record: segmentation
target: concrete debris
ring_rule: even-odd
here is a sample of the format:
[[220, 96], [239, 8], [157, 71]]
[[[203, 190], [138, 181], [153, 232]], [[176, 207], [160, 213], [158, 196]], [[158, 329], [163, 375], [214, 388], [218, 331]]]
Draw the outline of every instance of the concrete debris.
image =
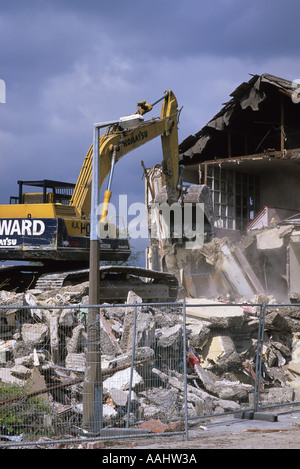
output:
[[122, 353], [122, 349], [117, 340], [109, 324], [106, 320], [102, 313], [100, 313], [100, 341], [102, 345], [103, 350], [105, 350], [108, 355], [114, 356], [118, 355]]
[[49, 332], [49, 328], [47, 324], [31, 324], [27, 323], [22, 325], [21, 332], [22, 340], [26, 343], [31, 343], [35, 346], [40, 346], [38, 345], [44, 344], [43, 343]]
[[224, 300], [230, 299], [235, 302], [246, 299], [251, 303], [258, 294], [264, 294], [270, 297], [274, 297], [277, 302], [288, 302], [300, 298], [300, 294], [297, 280], [300, 268], [299, 259], [299, 247], [298, 238], [294, 237], [296, 228], [288, 225], [254, 230], [249, 231], [239, 242], [234, 242], [228, 238], [215, 238], [198, 249], [188, 250], [177, 249], [177, 258], [183, 272], [183, 282], [189, 296], [199, 298], [203, 297], [213, 299], [218, 297]]
[[[208, 216], [207, 210], [212, 211], [213, 206], [215, 211], [222, 210], [231, 212], [231, 207], [219, 203], [219, 180], [216, 180], [216, 195], [218, 203], [212, 206], [208, 197], [204, 201], [204, 238], [200, 243], [195, 239], [187, 244], [183, 237], [179, 240], [173, 233], [172, 238], [165, 240], [165, 234], [159, 229], [163, 219], [152, 219], [152, 202], [158, 200], [163, 190], [161, 179], [164, 178], [156, 171], [149, 170], [149, 176], [155, 190], [152, 199], [146, 190], [146, 203], [148, 210], [150, 245], [147, 251], [146, 266], [155, 270], [166, 271], [177, 276], [180, 286], [180, 297], [202, 298], [229, 300], [236, 302], [246, 299], [250, 302], [259, 294], [264, 294], [270, 297], [274, 297], [277, 302], [300, 302], [299, 276], [300, 272], [300, 224], [299, 211], [264, 206], [262, 210], [268, 210], [268, 222], [261, 223], [262, 212], [257, 213], [253, 220], [249, 219], [243, 230], [223, 228], [223, 220]], [[229, 200], [235, 197], [230, 190], [227, 194], [224, 183], [224, 198]], [[190, 173], [195, 172], [193, 181], [200, 170], [198, 164]], [[253, 196], [245, 194], [245, 200], [251, 200]], [[196, 188], [208, 187], [200, 184]]]
[[243, 307], [237, 305], [233, 305], [229, 307], [224, 303], [212, 300], [205, 299], [201, 298], [197, 299], [188, 298], [186, 301], [186, 314], [189, 318], [192, 317], [204, 320], [208, 320], [210, 323], [214, 323], [216, 327], [220, 328], [237, 327], [241, 327], [244, 322], [244, 311]]
[[166, 348], [171, 347], [175, 350], [178, 349], [182, 339], [182, 324], [178, 324], [174, 326], [169, 328], [170, 327], [163, 328], [157, 331], [156, 337], [157, 341], [157, 346], [160, 348]]
[[65, 362], [66, 368], [71, 370], [80, 372], [84, 372], [86, 367], [86, 358], [85, 353], [69, 353], [66, 355]]
[[[154, 430], [156, 421], [182, 419], [184, 415], [183, 317], [181, 306], [140, 305], [142, 300], [131, 292], [128, 298], [128, 306], [103, 305], [100, 310], [99, 321], [103, 379], [103, 418], [106, 426], [123, 426], [126, 421], [130, 382], [132, 386], [130, 398], [130, 425], [146, 420], [148, 424], [144, 427], [156, 432], [167, 431], [168, 425], [160, 425]], [[82, 414], [82, 395], [87, 346], [86, 317], [87, 308], [86, 287], [77, 285], [76, 297], [66, 286], [51, 297], [51, 292], [28, 291], [25, 295], [1, 292], [0, 302], [2, 306], [13, 305], [13, 318], [10, 309], [1, 309], [0, 346], [0, 382], [19, 385], [24, 389], [42, 392], [41, 398], [54, 403], [62, 419], [66, 406], [77, 407], [76, 418]], [[253, 399], [258, 330], [259, 305], [247, 307], [204, 298], [188, 298], [186, 303], [187, 369], [187, 398], [188, 416], [193, 417], [219, 412], [238, 411], [250, 405]], [[264, 403], [277, 401], [292, 402], [300, 392], [300, 307], [285, 306], [281, 307], [269, 303], [266, 310], [261, 383], [261, 395]], [[136, 337], [133, 341], [134, 312], [137, 308]], [[132, 351], [135, 344], [134, 368], [131, 375]], [[32, 308], [22, 308], [23, 305], [37, 307], [37, 312]], [[257, 301], [268, 297], [256, 296]], [[63, 307], [54, 309], [54, 305]]]
[[[128, 390], [130, 382], [130, 368], [126, 368], [126, 369], [115, 373], [112, 377], [107, 378], [103, 383], [104, 390], [110, 391], [111, 389]], [[142, 388], [143, 380], [141, 376], [133, 369], [133, 373], [132, 388], [134, 389], [138, 388]]]

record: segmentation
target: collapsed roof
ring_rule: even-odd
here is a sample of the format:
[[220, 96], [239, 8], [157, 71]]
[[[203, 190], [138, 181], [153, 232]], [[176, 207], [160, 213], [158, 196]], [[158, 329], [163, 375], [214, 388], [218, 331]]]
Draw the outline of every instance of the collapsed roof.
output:
[[187, 166], [209, 161], [261, 154], [267, 154], [286, 159], [292, 158], [300, 158], [293, 152], [289, 154], [289, 150], [300, 148], [300, 106], [296, 106], [299, 101], [297, 93], [299, 84], [267, 74], [253, 76], [249, 81], [241, 84], [231, 95], [231, 99], [199, 132], [186, 138], [180, 145], [181, 162]]

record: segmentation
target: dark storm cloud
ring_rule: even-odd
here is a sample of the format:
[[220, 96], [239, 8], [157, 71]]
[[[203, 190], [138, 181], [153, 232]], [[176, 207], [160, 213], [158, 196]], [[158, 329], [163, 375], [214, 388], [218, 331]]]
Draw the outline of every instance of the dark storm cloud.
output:
[[0, 2], [1, 14], [1, 44], [5, 44], [5, 50], [0, 53], [6, 57], [5, 64], [10, 69], [10, 55], [28, 77], [35, 70], [35, 77], [41, 79], [48, 73], [65, 69], [73, 63], [78, 57], [87, 53], [107, 40], [114, 45], [120, 53], [135, 56], [137, 60], [146, 60], [153, 55], [171, 58], [204, 53], [222, 56], [226, 54], [233, 56], [244, 54], [248, 57], [255, 53], [258, 57], [298, 53], [298, 23], [299, 3], [293, 0], [282, 2], [281, 0], [244, 2], [239, 0], [220, 0], [210, 1], [188, 0], [187, 2], [154, 0], [150, 1], [138, 1], [134, 0], [109, 2], [96, 0], [26, 0], [12, 0]]
[[93, 0], [75, 1], [51, 2], [57, 5], [59, 11], [74, 13], [90, 23], [91, 27], [97, 29], [97, 22], [102, 20], [111, 33], [119, 42], [120, 49], [139, 53], [144, 50], [148, 53], [171, 57], [189, 54], [198, 54], [204, 51], [209, 54], [251, 55], [252, 51], [262, 57], [266, 54], [276, 56], [281, 53], [288, 55], [298, 52], [298, 26], [299, 2], [295, 0], [255, 0], [248, 2], [241, 0], [188, 0], [184, 3], [180, 0], [170, 1], [164, 0], [140, 1], [136, 0], [108, 2]]
[[0, 32], [1, 44], [6, 44], [1, 49], [1, 64], [4, 71], [14, 85], [22, 80], [38, 83], [48, 77], [66, 70], [86, 51], [87, 43], [81, 39], [84, 38], [84, 26], [76, 16], [68, 14], [59, 14], [49, 7], [49, 1], [44, 8], [38, 7], [29, 10], [30, 1], [21, 3], [18, 8], [13, 8], [17, 2], [12, 1], [12, 8], [0, 13], [1, 28]]
[[135, 0], [110, 2], [93, 0], [12, 0], [0, 2], [0, 40], [1, 44], [0, 57], [3, 78], [9, 80], [11, 87], [23, 81], [23, 85], [28, 94], [34, 86], [38, 86], [50, 77], [68, 71], [85, 56], [92, 62], [94, 49], [102, 48], [113, 54], [129, 58], [139, 63], [147, 62], [153, 57], [180, 61], [184, 57], [190, 56], [211, 55], [221, 58], [225, 56], [263, 59], [283, 55], [287, 57], [298, 53], [298, 19], [299, 5], [296, 1], [290, 0], [284, 3], [280, 0], [243, 2], [239, 0], [222, 0], [210, 1], [188, 0], [187, 2], [154, 0], [141, 2]]
[[[1, 104], [0, 137], [1, 185], [0, 202], [6, 203], [10, 194], [15, 191], [17, 179], [49, 178], [72, 181], [76, 180], [85, 154], [92, 139], [92, 124], [96, 121], [107, 121], [135, 111], [135, 103], [142, 98], [153, 101], [161, 95], [165, 89], [173, 89], [181, 107], [180, 140], [200, 129], [218, 110], [236, 86], [249, 78], [248, 73], [272, 73], [292, 80], [300, 76], [298, 53], [298, 4], [295, 0], [280, 1], [204, 0], [134, 0], [109, 2], [96, 0], [0, 0], [0, 78], [5, 80], [7, 87], [7, 104]], [[122, 178], [116, 175], [114, 188], [126, 194], [141, 178], [141, 158], [149, 165], [159, 162], [161, 157], [160, 142], [156, 141], [131, 155], [122, 164]], [[141, 181], [138, 198], [143, 201], [143, 185]]]

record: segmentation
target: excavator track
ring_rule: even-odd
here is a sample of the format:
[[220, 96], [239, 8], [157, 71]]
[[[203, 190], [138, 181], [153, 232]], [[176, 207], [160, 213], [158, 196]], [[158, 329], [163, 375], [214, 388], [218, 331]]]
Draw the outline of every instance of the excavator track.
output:
[[[101, 301], [116, 302], [126, 301], [129, 290], [133, 291], [142, 298], [144, 302], [175, 302], [178, 294], [178, 282], [175, 276], [169, 273], [159, 272], [137, 267], [127, 266], [100, 266], [100, 297]], [[41, 275], [37, 281], [35, 287], [40, 290], [49, 290], [63, 287], [64, 286], [89, 280], [89, 269], [84, 269], [65, 272], [61, 272]]]
[[[176, 302], [179, 289], [178, 281], [176, 277], [170, 273], [155, 271], [143, 268], [131, 266], [100, 266], [100, 298], [101, 302], [116, 303], [126, 301], [127, 297], [129, 291], [133, 291], [142, 298], [143, 302], [151, 302], [155, 303], [166, 302]], [[28, 282], [22, 282], [22, 277], [31, 273], [31, 282], [28, 287], [43, 291], [50, 290], [55, 290], [70, 285], [75, 285], [89, 280], [89, 269], [79, 269], [67, 271], [53, 272], [44, 272], [36, 268], [26, 269], [14, 266], [6, 269], [0, 269], [0, 289], [9, 289], [10, 280], [18, 278], [20, 285], [28, 286]]]

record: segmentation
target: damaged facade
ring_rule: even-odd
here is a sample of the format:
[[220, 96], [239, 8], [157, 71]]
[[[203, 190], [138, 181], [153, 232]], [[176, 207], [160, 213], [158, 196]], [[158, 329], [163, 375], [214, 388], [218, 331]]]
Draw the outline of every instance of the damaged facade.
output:
[[[182, 202], [188, 202], [191, 192], [197, 191], [199, 195], [197, 201], [204, 204], [205, 221], [204, 230], [204, 244], [198, 241], [188, 248], [184, 241], [173, 238], [171, 245], [165, 242], [162, 217], [158, 212], [149, 220], [150, 240], [146, 263], [147, 267], [166, 271], [180, 272], [180, 279], [186, 294], [191, 297], [226, 297], [235, 300], [243, 298], [250, 300], [259, 293], [274, 297], [278, 302], [293, 301], [299, 302], [300, 296], [300, 206], [299, 187], [300, 175], [300, 118], [296, 85], [292, 82], [266, 74], [253, 76], [247, 83], [241, 84], [231, 95], [230, 101], [196, 134], [185, 139], [179, 146], [183, 176]], [[148, 171], [146, 194], [146, 202], [150, 216], [153, 203], [165, 201], [164, 175], [160, 164]], [[154, 228], [159, 236], [150, 237]], [[167, 261], [171, 249], [172, 261]]]

